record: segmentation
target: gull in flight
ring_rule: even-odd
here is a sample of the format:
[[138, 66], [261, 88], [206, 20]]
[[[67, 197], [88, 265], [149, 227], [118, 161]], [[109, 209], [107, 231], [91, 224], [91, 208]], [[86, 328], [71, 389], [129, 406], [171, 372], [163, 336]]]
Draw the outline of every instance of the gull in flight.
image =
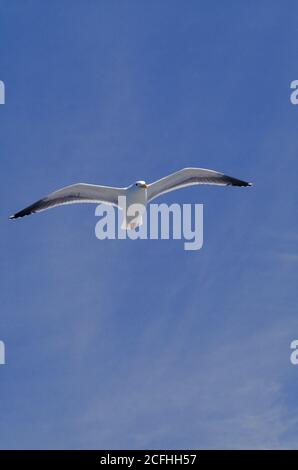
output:
[[[127, 187], [123, 188], [80, 183], [67, 186], [52, 193], [11, 216], [10, 219], [16, 219], [34, 213], [43, 211], [57, 206], [75, 203], [93, 203], [97, 204], [101, 203], [110, 204], [121, 209], [123, 209], [118, 199], [122, 195], [126, 202], [126, 208], [128, 208], [133, 204], [138, 204], [143, 206], [145, 211], [147, 203], [161, 195], [174, 190], [185, 187], [199, 184], [203, 184], [227, 186], [251, 186], [252, 184], [239, 179], [234, 178], [213, 170], [198, 168], [185, 168], [147, 185], [144, 181], [138, 181]], [[138, 218], [124, 216], [123, 228], [134, 228], [142, 223], [142, 214], [139, 214]]]

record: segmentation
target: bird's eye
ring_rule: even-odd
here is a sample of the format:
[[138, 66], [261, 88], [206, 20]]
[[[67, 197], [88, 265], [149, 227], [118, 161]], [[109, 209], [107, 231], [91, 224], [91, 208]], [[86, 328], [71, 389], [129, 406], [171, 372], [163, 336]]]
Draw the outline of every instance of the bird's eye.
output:
[[137, 186], [138, 186], [138, 183], [134, 184]]

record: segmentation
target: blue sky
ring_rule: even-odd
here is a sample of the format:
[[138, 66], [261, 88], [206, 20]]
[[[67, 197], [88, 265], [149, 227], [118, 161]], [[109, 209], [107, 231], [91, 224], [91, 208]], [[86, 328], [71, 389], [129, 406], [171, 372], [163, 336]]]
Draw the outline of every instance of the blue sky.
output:
[[[298, 108], [290, 103], [290, 81], [297, 79], [298, 2], [262, 1], [240, 2], [236, 1], [112, 0], [0, 0], [0, 78], [6, 84], [6, 104], [0, 107], [1, 165], [1, 294], [0, 339], [6, 343], [7, 364], [0, 367], [0, 445], [2, 449], [178, 448], [297, 448], [298, 432], [297, 384], [298, 368], [290, 364], [290, 342], [298, 337], [297, 286], [297, 232]], [[124, 186], [139, 178], [150, 182], [187, 165], [212, 168], [255, 183], [253, 188], [195, 187], [168, 194], [159, 202], [204, 203], [204, 247], [197, 252], [184, 252], [182, 241], [98, 241], [94, 235], [95, 207], [88, 205], [64, 207], [12, 222], [6, 217], [58, 187], [77, 182]]]

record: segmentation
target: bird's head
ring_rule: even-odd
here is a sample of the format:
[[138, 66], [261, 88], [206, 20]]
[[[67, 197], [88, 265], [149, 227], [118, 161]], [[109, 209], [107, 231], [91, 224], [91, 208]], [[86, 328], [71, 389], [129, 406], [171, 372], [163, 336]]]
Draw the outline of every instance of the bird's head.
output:
[[143, 181], [139, 181], [135, 182], [133, 186], [139, 189], [147, 189], [148, 187], [148, 185]]

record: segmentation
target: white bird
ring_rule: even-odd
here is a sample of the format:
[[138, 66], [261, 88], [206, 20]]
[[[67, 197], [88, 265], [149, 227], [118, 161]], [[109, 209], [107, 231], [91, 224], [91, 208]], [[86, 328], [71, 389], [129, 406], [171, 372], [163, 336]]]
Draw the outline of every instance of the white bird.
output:
[[[181, 188], [193, 185], [201, 184], [205, 184], [229, 186], [251, 186], [252, 184], [226, 175], [216, 171], [202, 168], [185, 168], [147, 185], [144, 181], [138, 181], [127, 187], [122, 188], [81, 183], [70, 185], [58, 190], [39, 200], [22, 210], [10, 216], [10, 219], [16, 219], [36, 212], [40, 212], [53, 207], [75, 203], [100, 203], [111, 204], [122, 209], [124, 208], [118, 201], [119, 196], [126, 196], [126, 211], [133, 204], [141, 204], [145, 209], [148, 202], [165, 193]], [[123, 228], [134, 228], [142, 223], [141, 213], [138, 219], [131, 217], [124, 217]]]

